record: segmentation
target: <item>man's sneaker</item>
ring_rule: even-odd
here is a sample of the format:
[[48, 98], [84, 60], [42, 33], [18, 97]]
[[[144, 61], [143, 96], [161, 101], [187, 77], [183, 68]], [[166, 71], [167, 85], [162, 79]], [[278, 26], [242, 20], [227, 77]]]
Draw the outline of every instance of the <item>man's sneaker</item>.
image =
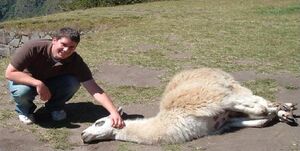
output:
[[53, 120], [56, 121], [60, 121], [66, 119], [66, 115], [67, 116], [65, 111], [63, 110], [59, 110], [61, 111], [53, 111], [51, 114]]
[[19, 120], [25, 124], [27, 124], [28, 125], [33, 123], [34, 122], [34, 118], [33, 114], [29, 114], [28, 116], [23, 115], [19, 115]]

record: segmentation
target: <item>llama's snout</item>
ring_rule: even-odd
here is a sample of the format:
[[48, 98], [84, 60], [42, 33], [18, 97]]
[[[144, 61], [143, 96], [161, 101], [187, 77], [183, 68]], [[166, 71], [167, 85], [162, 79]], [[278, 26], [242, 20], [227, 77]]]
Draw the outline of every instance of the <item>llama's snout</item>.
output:
[[81, 138], [83, 142], [84, 143], [88, 143], [92, 141], [93, 140], [93, 136], [90, 134], [83, 131], [81, 134]]

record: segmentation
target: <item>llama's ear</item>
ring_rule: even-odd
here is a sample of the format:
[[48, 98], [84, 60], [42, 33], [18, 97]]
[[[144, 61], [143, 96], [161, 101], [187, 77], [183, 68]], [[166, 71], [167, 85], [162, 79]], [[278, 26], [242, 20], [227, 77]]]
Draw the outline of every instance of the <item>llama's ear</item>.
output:
[[123, 114], [123, 110], [121, 106], [120, 108], [119, 106], [118, 111], [121, 117]]

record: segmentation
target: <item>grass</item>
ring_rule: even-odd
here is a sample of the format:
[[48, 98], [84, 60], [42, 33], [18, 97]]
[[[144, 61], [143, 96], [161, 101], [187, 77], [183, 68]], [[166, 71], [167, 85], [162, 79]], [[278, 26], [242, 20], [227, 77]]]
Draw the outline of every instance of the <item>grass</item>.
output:
[[13, 117], [14, 115], [15, 117], [15, 113], [12, 111], [7, 109], [5, 110], [0, 110], [0, 120], [3, 121], [7, 120]]
[[258, 8], [258, 13], [260, 13], [264, 15], [280, 15], [291, 14], [295, 14], [300, 13], [300, 3], [296, 3], [298, 4], [289, 5], [285, 7], [272, 7], [272, 6], [264, 8]]
[[[113, 100], [118, 100], [119, 103], [124, 105], [128, 104], [139, 103], [146, 103], [150, 101], [155, 99], [155, 97], [160, 95], [162, 91], [162, 90], [154, 88], [146, 88], [130, 86], [121, 86], [117, 87], [111, 87], [106, 91], [108, 92], [112, 94], [113, 94]], [[131, 95], [128, 95], [129, 94]]]
[[[52, 31], [64, 26], [69, 26], [82, 30], [84, 34], [77, 50], [86, 61], [94, 73], [98, 71], [99, 65], [105, 62], [111, 62], [118, 64], [134, 65], [154, 69], [167, 71], [163, 78], [162, 76], [163, 85], [159, 87], [114, 86], [104, 85], [107, 91], [118, 104], [146, 103], [161, 96], [164, 86], [175, 73], [185, 68], [216, 67], [229, 72], [244, 70], [273, 73], [280, 71], [300, 75], [300, 39], [299, 35], [300, 27], [300, 3], [296, 0], [279, 0], [265, 1], [255, 0], [251, 1], [233, 0], [204, 0], [200, 1], [190, 0], [181, 1], [166, 1], [122, 6], [103, 8], [97, 8], [61, 13], [40, 17], [4, 22], [0, 23], [0, 27], [8, 30], [31, 31]], [[271, 100], [276, 100], [277, 83], [271, 79], [247, 81], [244, 85], [248, 87], [256, 94]], [[49, 129], [41, 134], [41, 140], [49, 142], [58, 149], [70, 147], [66, 138], [70, 135], [66, 129]], [[81, 88], [73, 99], [74, 102], [87, 101], [93, 99]], [[4, 71], [9, 61], [9, 58], [1, 58], [0, 65], [0, 70]], [[5, 110], [1, 110], [0, 119], [8, 119], [12, 115]], [[176, 58], [169, 55], [176, 53], [189, 54], [190, 57]], [[120, 145], [118, 150], [129, 150], [130, 144]], [[179, 146], [165, 146], [163, 150], [177, 150]], [[295, 86], [286, 86], [290, 90], [299, 89]], [[42, 130], [38, 128], [34, 129], [38, 133]], [[66, 141], [56, 142], [60, 139]], [[4, 80], [3, 74], [0, 79]]]
[[[173, 1], [157, 2], [109, 8], [96, 8], [56, 14], [47, 16], [1, 23], [0, 26], [8, 29], [13, 28], [24, 30], [53, 30], [59, 27], [66, 26], [70, 26], [84, 30], [92, 30], [93, 32], [88, 33], [79, 47], [79, 51], [89, 62], [93, 66], [108, 60], [124, 64], [133, 64], [147, 67], [166, 68], [173, 73], [182, 69], [185, 65], [189, 65], [193, 67], [206, 66], [223, 68], [228, 71], [233, 71], [245, 69], [254, 69], [258, 71], [271, 72], [278, 70], [287, 70], [295, 73], [299, 71], [299, 39], [298, 32], [300, 28], [298, 24], [299, 18], [299, 3], [293, 0], [282, 2], [271, 3], [259, 1], [254, 2], [232, 1], [190, 1]], [[190, 52], [194, 56], [190, 59], [181, 60], [181, 64], [166, 55], [175, 51]], [[136, 50], [139, 45], [149, 45], [156, 46], [151, 50], [145, 52]], [[253, 60], [254, 64], [243, 64], [237, 63], [241, 60]]]
[[181, 149], [180, 150], [180, 145], [175, 144], [173, 145], [163, 145], [163, 151], [180, 151]]
[[253, 94], [263, 97], [271, 101], [275, 101], [276, 97], [275, 94], [278, 90], [278, 84], [275, 80], [271, 79], [259, 79], [257, 80], [251, 80], [244, 83], [243, 84], [243, 85], [251, 90], [252, 90]]
[[125, 142], [123, 142], [118, 146], [117, 151], [131, 151], [131, 149], [129, 149], [129, 145], [130, 147], [129, 143]]
[[46, 142], [51, 144], [55, 149], [66, 150], [70, 149], [70, 144], [68, 143], [68, 139], [69, 133], [66, 129], [61, 128], [57, 129], [47, 129], [46, 132], [38, 134], [41, 141]]
[[0, 73], [2, 73], [0, 76], [0, 80], [3, 81], [5, 80], [4, 73], [6, 72], [4, 72], [8, 64], [9, 62], [9, 58], [1, 58], [0, 56], [0, 70], [2, 71], [4, 71]]

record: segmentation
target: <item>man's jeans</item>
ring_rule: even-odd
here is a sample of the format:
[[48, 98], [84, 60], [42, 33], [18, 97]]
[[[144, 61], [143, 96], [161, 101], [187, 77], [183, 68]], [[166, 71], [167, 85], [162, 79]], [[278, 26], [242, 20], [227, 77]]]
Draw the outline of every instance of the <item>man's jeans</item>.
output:
[[[63, 76], [58, 76], [44, 81], [45, 85], [47, 86], [51, 93], [51, 97], [45, 104], [46, 109], [50, 111], [50, 112], [63, 109], [65, 104], [76, 92], [79, 89], [80, 85], [79, 81], [73, 76], [69, 75], [61, 75]], [[23, 115], [28, 116], [28, 114], [32, 114], [36, 108], [36, 106], [33, 102], [34, 99], [37, 94], [36, 88], [35, 87], [19, 84], [12, 81], [8, 81], [8, 87], [12, 97], [16, 104], [16, 110], [19, 114]]]

